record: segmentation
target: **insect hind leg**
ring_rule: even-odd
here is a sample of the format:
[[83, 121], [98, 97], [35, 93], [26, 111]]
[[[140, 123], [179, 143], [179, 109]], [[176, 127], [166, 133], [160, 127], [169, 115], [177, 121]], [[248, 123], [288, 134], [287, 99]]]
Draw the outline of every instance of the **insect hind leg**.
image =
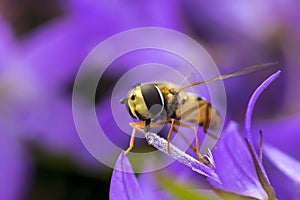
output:
[[[206, 159], [203, 157], [199, 151], [199, 143], [197, 131], [195, 127], [184, 123], [176, 120], [175, 119], [173, 123], [178, 126], [182, 126], [183, 127], [192, 129], [194, 133], [195, 139], [195, 141], [196, 147], [194, 147], [192, 148], [195, 153], [197, 157], [200, 162], [210, 166], [212, 166], [212, 163], [211, 163]], [[171, 120], [173, 119], [168, 119], [169, 122], [173, 122]]]
[[176, 134], [180, 135], [183, 139], [195, 153], [196, 155], [196, 147], [194, 147], [194, 145], [188, 141], [188, 140], [180, 130], [179, 132], [179, 129], [174, 126], [174, 128], [173, 129]]
[[175, 119], [170, 119], [171, 121], [170, 129], [167, 137], [167, 148], [169, 155], [170, 153], [170, 141], [173, 131], [175, 127], [174, 126]]

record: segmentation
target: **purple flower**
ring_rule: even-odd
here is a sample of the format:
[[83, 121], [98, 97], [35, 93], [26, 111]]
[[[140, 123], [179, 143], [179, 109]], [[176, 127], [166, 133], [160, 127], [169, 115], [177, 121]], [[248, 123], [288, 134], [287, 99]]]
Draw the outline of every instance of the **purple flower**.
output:
[[216, 172], [220, 178], [222, 184], [215, 183], [214, 181], [209, 181], [213, 187], [218, 189], [216, 192], [219, 192], [222, 197], [223, 194], [219, 190], [225, 191], [246, 197], [249, 197], [261, 199], [267, 199], [268, 195], [264, 189], [259, 177], [258, 173], [258, 169], [263, 171], [258, 164], [254, 162], [258, 162], [249, 150], [249, 147], [240, 134], [237, 126], [235, 123], [231, 123], [225, 132], [220, 140], [217, 144], [213, 152], [216, 168]]
[[216, 162], [216, 169], [217, 173], [220, 177], [222, 184], [216, 184], [211, 181], [213, 186], [219, 189], [244, 196], [262, 199], [275, 199], [275, 194], [260, 160], [258, 158], [253, 146], [253, 142], [251, 134], [251, 119], [255, 103], [260, 95], [264, 90], [268, 86], [280, 75], [280, 71], [271, 76], [261, 84], [253, 94], [249, 102], [245, 119], [245, 125], [246, 141], [244, 141], [237, 131], [237, 127], [233, 126], [224, 132], [223, 138], [219, 141], [214, 150], [214, 155]]
[[[252, 138], [250, 135], [250, 122], [254, 106], [259, 96], [269, 84], [279, 77], [280, 71], [271, 76], [259, 86], [252, 96], [249, 102], [246, 114], [245, 125], [246, 138], [244, 140], [238, 130], [238, 126], [233, 122], [229, 123], [228, 127], [224, 132], [213, 151], [213, 157], [215, 161], [215, 169], [207, 167], [206, 169], [205, 165], [199, 164], [188, 155], [182, 152], [172, 145], [170, 149], [171, 153], [170, 156], [186, 165], [195, 171], [208, 177], [209, 182], [212, 186], [215, 192], [221, 196], [228, 197], [228, 195], [261, 199], [276, 199], [274, 191], [258, 156], [254, 149]], [[167, 148], [166, 141], [153, 133], [146, 133], [146, 139], [148, 142], [159, 150], [167, 154]], [[113, 180], [111, 187], [115, 187]]]
[[[261, 8], [245, 3], [237, 3], [220, 4], [213, 1], [202, 5], [195, 1], [187, 3], [180, 1], [122, 1], [88, 1], [71, 0], [61, 3], [63, 14], [31, 30], [16, 40], [13, 33], [1, 18], [0, 23], [0, 126], [1, 134], [0, 157], [7, 162], [1, 164], [0, 199], [21, 199], [31, 183], [30, 158], [24, 143], [29, 142], [38, 148], [56, 155], [65, 154], [75, 160], [78, 165], [98, 170], [98, 162], [87, 151], [82, 144], [76, 132], [71, 111], [71, 90], [74, 77], [83, 59], [96, 44], [121, 31], [144, 26], [156, 26], [169, 28], [189, 33], [203, 42], [215, 59], [226, 67], [246, 65], [263, 61], [283, 61], [287, 63], [284, 74], [272, 91], [266, 94], [256, 106], [259, 121], [255, 123], [252, 135], [254, 140], [249, 139], [250, 145], [257, 150], [257, 136], [259, 128], [263, 130], [264, 142], [272, 145], [280, 150], [282, 154], [268, 146], [264, 150], [267, 159], [263, 159], [265, 168], [252, 164], [256, 159], [240, 136], [235, 123], [231, 124], [220, 141], [218, 148], [230, 153], [231, 149], [226, 149], [226, 142], [235, 144], [248, 155], [242, 159], [248, 164], [244, 166], [252, 173], [241, 183], [246, 184], [247, 192], [241, 192], [241, 188], [231, 182], [230, 177], [224, 177], [224, 173], [217, 164], [218, 169], [211, 170], [195, 162], [198, 167], [193, 167], [200, 172], [226, 180], [222, 189], [244, 195], [265, 197], [265, 188], [256, 174], [258, 169], [267, 171], [271, 183], [274, 187], [278, 198], [296, 198], [298, 194], [296, 189], [299, 184], [290, 175], [297, 166], [292, 160], [300, 158], [298, 141], [299, 141], [299, 103], [300, 96], [298, 90], [299, 58], [298, 54], [300, 43], [299, 37], [300, 31], [298, 24], [299, 14], [296, 4], [292, 1], [285, 2], [277, 1], [273, 4], [263, 3]], [[104, 77], [110, 84], [134, 66], [149, 62], [163, 63], [175, 68], [185, 64], [166, 54], [149, 50], [147, 55], [136, 52], [118, 59]], [[228, 93], [231, 116], [240, 123], [241, 114], [248, 98], [246, 94], [239, 91], [254, 88], [255, 79], [260, 79], [263, 75], [258, 74], [244, 79], [230, 80]], [[124, 149], [128, 146], [128, 136], [120, 134], [120, 130], [113, 122], [108, 94], [101, 91], [97, 110], [108, 117], [99, 120], [111, 134], [107, 137]], [[137, 178], [144, 193], [156, 195], [155, 191], [157, 186], [151, 178]], [[193, 178], [197, 177], [191, 169], [178, 163], [177, 174], [186, 179], [182, 171], [190, 170]], [[214, 156], [217, 163], [223, 163], [223, 156], [215, 147]], [[94, 144], [99, 152], [107, 149], [105, 145]], [[261, 113], [266, 113], [273, 119], [262, 121]], [[227, 164], [238, 165], [231, 155], [232, 161]], [[257, 187], [259, 191], [252, 193], [248, 192]], [[108, 152], [106, 156], [111, 159], [112, 152]], [[291, 187], [282, 187], [283, 184], [291, 184]], [[151, 185], [147, 191], [143, 190], [147, 185]], [[284, 160], [290, 164], [282, 166]], [[237, 170], [236, 174], [241, 176], [242, 172]], [[126, 112], [122, 107], [121, 115]], [[280, 156], [280, 160], [273, 157]], [[224, 165], [224, 169], [231, 168]], [[127, 125], [128, 121], [122, 120]]]

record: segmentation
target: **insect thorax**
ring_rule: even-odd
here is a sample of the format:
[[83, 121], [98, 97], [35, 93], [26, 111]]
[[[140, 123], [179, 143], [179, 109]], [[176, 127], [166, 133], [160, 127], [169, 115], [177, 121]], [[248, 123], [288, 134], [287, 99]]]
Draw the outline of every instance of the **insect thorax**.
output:
[[182, 106], [185, 102], [187, 99], [187, 95], [183, 92], [179, 92], [181, 93], [170, 93], [167, 95], [166, 95], [165, 99], [167, 107], [166, 106], [167, 117], [172, 118], [179, 120], [180, 118], [180, 117], [176, 115], [176, 110]]

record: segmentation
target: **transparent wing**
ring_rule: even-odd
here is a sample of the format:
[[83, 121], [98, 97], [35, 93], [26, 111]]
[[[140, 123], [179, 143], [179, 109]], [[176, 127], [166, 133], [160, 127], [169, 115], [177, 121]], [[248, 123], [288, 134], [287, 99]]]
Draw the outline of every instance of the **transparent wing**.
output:
[[228, 74], [222, 75], [209, 79], [197, 82], [187, 86], [183, 87], [179, 89], [179, 92], [186, 89], [202, 84], [219, 80], [222, 80], [247, 74], [252, 73], [259, 71], [260, 71], [274, 65], [279, 64], [276, 62], [268, 62], [270, 63], [266, 63], [249, 66], [239, 70], [232, 72]]

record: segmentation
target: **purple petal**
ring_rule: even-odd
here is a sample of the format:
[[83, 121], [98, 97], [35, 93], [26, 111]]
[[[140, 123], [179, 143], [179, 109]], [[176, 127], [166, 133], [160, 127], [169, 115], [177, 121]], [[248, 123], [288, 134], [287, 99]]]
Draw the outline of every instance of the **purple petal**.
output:
[[215, 161], [216, 171], [222, 183], [223, 184], [216, 183], [215, 181], [209, 180], [211, 184], [215, 187], [219, 189], [238, 194], [243, 196], [247, 196], [260, 199], [265, 199], [268, 197], [261, 184], [258, 178], [256, 170], [251, 156], [248, 147], [245, 142], [242, 138], [237, 129], [237, 124], [230, 122], [228, 127], [223, 134], [216, 146], [213, 152], [214, 157]]
[[271, 185], [267, 175], [261, 161], [258, 157], [257, 153], [255, 152], [253, 147], [251, 145], [247, 139], [245, 139], [246, 143], [248, 146], [249, 151], [253, 160], [254, 165], [256, 170], [256, 172], [258, 176], [258, 178], [262, 186], [267, 194], [269, 199], [276, 199], [275, 192], [272, 186]]
[[274, 80], [278, 78], [281, 72], [282, 71], [278, 71], [272, 75], [261, 84], [255, 91], [251, 97], [249, 101], [248, 106], [246, 111], [245, 120], [245, 128], [246, 138], [249, 140], [250, 144], [253, 144], [253, 142], [251, 134], [251, 119], [254, 107], [255, 104], [258, 98], [261, 94]]
[[[298, 115], [288, 116], [289, 117], [283, 116], [279, 119], [257, 123], [254, 128], [256, 130], [263, 129], [263, 145], [268, 144], [276, 147], [276, 151], [283, 152], [290, 157], [300, 160], [299, 149], [299, 142], [300, 138], [299, 133], [300, 129], [299, 125], [300, 117], [299, 113]], [[287, 164], [289, 159], [280, 159], [281, 156], [277, 155], [277, 153], [270, 150], [271, 149], [264, 148], [264, 159], [264, 166], [268, 174], [269, 179], [276, 192], [276, 196], [280, 199], [296, 199], [300, 196], [300, 192], [298, 188], [300, 187], [299, 183], [295, 182], [294, 179], [297, 178], [296, 173], [293, 179], [289, 178], [286, 171], [290, 171], [290, 169], [281, 170], [278, 164], [283, 165], [291, 165], [287, 167], [292, 167], [292, 169], [299, 169], [291, 164]], [[272, 157], [268, 154], [272, 154], [273, 159]], [[273, 156], [278, 156], [278, 158]]]
[[271, 182], [276, 191], [276, 196], [280, 199], [287, 199], [294, 200], [299, 199], [300, 193], [300, 176], [299, 171], [300, 165], [299, 161], [298, 161], [281, 151], [270, 145], [264, 144], [264, 151], [265, 155], [272, 164], [267, 162], [265, 163], [272, 166], [269, 167], [268, 174]]
[[[115, 165], [115, 169], [114, 171], [113, 172], [110, 187], [110, 200], [124, 200], [139, 199], [143, 199], [143, 196], [141, 188], [135, 175], [133, 171], [130, 163], [128, 159], [124, 153], [121, 153]], [[115, 170], [117, 169], [121, 169], [122, 171]]]
[[292, 180], [300, 184], [300, 170], [299, 172], [300, 166], [300, 162], [294, 159], [288, 155], [274, 147], [270, 145], [266, 144], [264, 144], [264, 149], [263, 149], [265, 154], [271, 162], [287, 176]]
[[261, 121], [253, 125], [253, 130], [258, 133], [258, 129], [263, 131], [263, 139], [264, 143], [267, 143], [272, 145], [291, 156], [297, 158], [295, 159], [300, 159], [299, 148], [300, 134], [300, 128], [299, 124], [300, 118], [300, 114], [295, 114], [297, 115], [283, 116], [281, 118], [275, 119], [268, 121]]

